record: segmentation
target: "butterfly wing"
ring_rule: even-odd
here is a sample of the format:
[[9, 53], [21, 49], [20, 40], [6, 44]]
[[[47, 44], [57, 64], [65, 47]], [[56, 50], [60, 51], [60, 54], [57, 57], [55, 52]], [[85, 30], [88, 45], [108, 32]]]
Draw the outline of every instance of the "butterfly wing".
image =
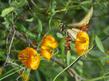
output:
[[70, 24], [67, 26], [74, 27], [78, 27], [79, 28], [83, 26], [88, 25], [89, 22], [93, 14], [93, 7], [91, 7], [89, 11], [86, 15], [81, 21], [77, 23]]
[[81, 30], [74, 28], [70, 29], [67, 29], [67, 32], [69, 36], [70, 36], [73, 41], [77, 38], [76, 37], [77, 33]]

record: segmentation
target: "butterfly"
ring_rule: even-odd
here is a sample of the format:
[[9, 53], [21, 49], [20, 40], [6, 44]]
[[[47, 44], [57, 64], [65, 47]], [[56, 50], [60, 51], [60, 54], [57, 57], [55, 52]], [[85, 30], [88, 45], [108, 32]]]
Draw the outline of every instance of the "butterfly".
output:
[[91, 18], [93, 14], [93, 7], [91, 7], [87, 14], [85, 16], [80, 22], [74, 23], [67, 25], [70, 27], [72, 27], [72, 29], [67, 29], [68, 37], [66, 37], [66, 44], [65, 44], [67, 49], [69, 50], [70, 48], [71, 38], [73, 42], [74, 41], [75, 41], [76, 38], [78, 33], [81, 31], [86, 31], [84, 32], [88, 31], [88, 25]]
[[76, 36], [79, 31], [85, 31], [86, 32], [87, 31], [89, 26], [88, 25], [91, 18], [93, 14], [93, 7], [91, 7], [87, 14], [85, 16], [81, 21], [76, 23], [72, 23], [67, 26], [72, 27], [74, 28], [70, 29], [67, 29], [67, 32], [68, 34], [73, 40], [76, 39]]

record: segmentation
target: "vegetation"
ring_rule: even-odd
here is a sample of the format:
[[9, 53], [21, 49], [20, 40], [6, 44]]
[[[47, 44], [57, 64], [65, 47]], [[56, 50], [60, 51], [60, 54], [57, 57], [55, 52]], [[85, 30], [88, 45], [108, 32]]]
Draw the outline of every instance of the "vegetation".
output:
[[108, 46], [109, 38], [109, 11], [108, 9], [109, 5], [109, 1], [107, 0], [0, 0], [0, 81], [7, 81], [5, 80], [12, 81], [108, 81], [109, 79], [109, 44]]

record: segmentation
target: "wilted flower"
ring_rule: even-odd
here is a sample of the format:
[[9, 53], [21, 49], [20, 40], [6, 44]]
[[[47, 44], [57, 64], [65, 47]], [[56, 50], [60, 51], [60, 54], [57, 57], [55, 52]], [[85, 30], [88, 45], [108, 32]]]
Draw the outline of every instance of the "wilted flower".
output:
[[82, 55], [86, 53], [85, 52], [88, 50], [89, 44], [89, 37], [87, 33], [82, 31], [81, 31], [77, 34], [75, 42], [75, 47], [78, 54], [78, 55]]
[[40, 57], [35, 49], [28, 47], [26, 48], [19, 53], [18, 57], [21, 62], [28, 68], [35, 70], [37, 69], [40, 63]]
[[46, 37], [45, 35], [42, 41], [41, 48], [41, 55], [47, 59], [50, 60], [52, 56], [52, 50], [56, 48], [58, 45], [58, 44], [54, 37], [50, 35], [47, 35]]

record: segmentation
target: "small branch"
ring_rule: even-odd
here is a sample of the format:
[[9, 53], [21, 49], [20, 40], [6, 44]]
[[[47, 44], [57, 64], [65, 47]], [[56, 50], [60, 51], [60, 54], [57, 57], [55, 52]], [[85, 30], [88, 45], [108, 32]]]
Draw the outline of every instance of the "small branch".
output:
[[1, 81], [6, 78], [20, 71], [24, 69], [25, 68], [21, 68], [5, 76], [0, 78], [0, 81]]
[[36, 48], [36, 47], [37, 46], [32, 44], [32, 40], [28, 39], [28, 41], [25, 36], [26, 35], [24, 35], [18, 31], [16, 31], [16, 37], [20, 39], [21, 40], [26, 44], [28, 43], [28, 45], [33, 46], [31, 47]]
[[[68, 68], [67, 71], [71, 77], [74, 77], [76, 81], [80, 81], [84, 79], [85, 78], [83, 78], [77, 74], [75, 70], [72, 68]], [[67, 68], [66, 67], [62, 62], [61, 64], [60, 60], [54, 57], [53, 56], [52, 61], [54, 61], [55, 62], [63, 68]]]
[[68, 69], [78, 61], [82, 56], [79, 56], [78, 58], [65, 68], [59, 73], [58, 73], [54, 79], [53, 80], [53, 81], [57, 81], [56, 80], [62, 73]]
[[5, 65], [10, 59], [10, 57], [9, 57], [12, 45], [15, 35], [16, 31], [14, 30], [11, 40], [8, 50], [6, 60], [4, 64], [5, 67]]

